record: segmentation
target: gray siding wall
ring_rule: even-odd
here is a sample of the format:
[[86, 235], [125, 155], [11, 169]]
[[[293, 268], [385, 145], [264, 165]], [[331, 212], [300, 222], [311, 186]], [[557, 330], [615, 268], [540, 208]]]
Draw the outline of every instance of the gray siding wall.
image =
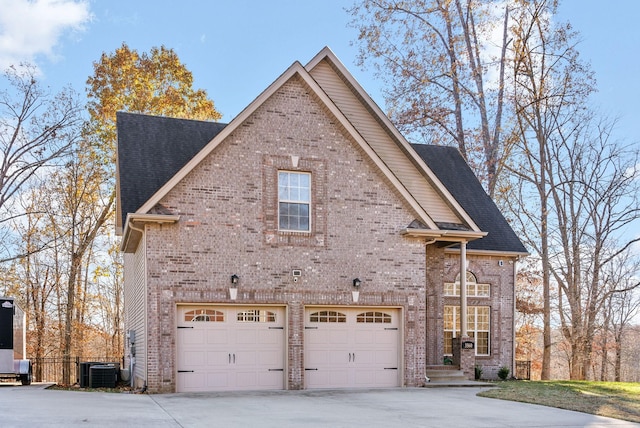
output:
[[[125, 311], [126, 319], [125, 321], [126, 329], [135, 331], [135, 350], [136, 354], [135, 358], [134, 377], [136, 386], [140, 387], [143, 386], [146, 380], [147, 366], [147, 347], [146, 343], [147, 339], [146, 324], [147, 315], [146, 306], [146, 251], [144, 235], [135, 253], [125, 253]], [[129, 342], [127, 340], [126, 352], [127, 358], [130, 354]]]
[[422, 175], [413, 165], [407, 156], [391, 139], [362, 103], [339, 77], [326, 61], [322, 61], [311, 71], [312, 75], [334, 102], [354, 125], [378, 155], [405, 185], [425, 211], [437, 222], [463, 223], [445, 203], [434, 187], [430, 186]]

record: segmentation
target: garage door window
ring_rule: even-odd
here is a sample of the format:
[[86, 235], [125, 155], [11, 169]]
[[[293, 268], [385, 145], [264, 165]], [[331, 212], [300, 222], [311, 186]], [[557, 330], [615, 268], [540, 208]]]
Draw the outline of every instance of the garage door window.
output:
[[361, 313], [357, 315], [357, 323], [383, 323], [387, 324], [392, 322], [391, 315], [381, 312], [373, 312], [369, 312]]
[[343, 313], [335, 311], [321, 311], [315, 312], [310, 314], [310, 322], [321, 323], [346, 323], [346, 315]]
[[195, 309], [185, 313], [184, 318], [184, 322], [224, 322], [224, 313], [216, 310], [206, 309]]
[[254, 310], [247, 310], [237, 313], [237, 322], [276, 322], [276, 313], [269, 311], [256, 309]]

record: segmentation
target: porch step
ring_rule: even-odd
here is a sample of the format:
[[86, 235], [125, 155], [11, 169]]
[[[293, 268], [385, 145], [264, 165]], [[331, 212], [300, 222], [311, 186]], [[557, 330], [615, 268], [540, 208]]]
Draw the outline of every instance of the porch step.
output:
[[428, 366], [426, 370], [426, 376], [430, 379], [430, 383], [444, 383], [463, 382], [467, 382], [468, 380], [465, 376], [462, 370], [460, 370], [458, 366], [445, 365], [441, 366]]

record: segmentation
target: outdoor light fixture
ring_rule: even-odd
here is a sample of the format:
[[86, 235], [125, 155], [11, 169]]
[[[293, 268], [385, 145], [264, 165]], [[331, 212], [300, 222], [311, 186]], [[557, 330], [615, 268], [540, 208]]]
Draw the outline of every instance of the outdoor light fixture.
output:
[[231, 277], [231, 284], [229, 288], [230, 298], [232, 300], [236, 300], [237, 296], [237, 286], [239, 279], [238, 275], [234, 274]]
[[359, 299], [359, 288], [361, 284], [361, 280], [359, 278], [355, 278], [354, 280], [353, 278], [353, 283], [352, 298], [354, 303], [357, 303]]

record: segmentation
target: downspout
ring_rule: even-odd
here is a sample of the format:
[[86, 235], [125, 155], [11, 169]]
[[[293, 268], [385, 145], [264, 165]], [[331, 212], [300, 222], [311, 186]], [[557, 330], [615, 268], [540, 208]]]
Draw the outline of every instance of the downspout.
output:
[[[426, 324], [428, 319], [428, 317], [425, 312], [425, 354], [426, 352], [426, 346], [428, 339], [428, 329]], [[425, 258], [426, 258], [426, 247], [433, 244], [437, 241], [436, 239], [432, 239], [430, 240], [425, 242]], [[425, 371], [424, 376], [426, 383], [430, 382], [430, 378], [427, 376], [426, 369], [426, 363], [425, 366]], [[425, 307], [428, 307], [427, 303], [425, 300]], [[427, 261], [426, 259], [425, 259], [425, 266]]]
[[517, 263], [520, 257], [516, 257], [513, 263], [513, 292], [512, 331], [512, 377], [516, 378], [515, 377], [516, 373], [516, 307], [516, 292], [517, 270]]

